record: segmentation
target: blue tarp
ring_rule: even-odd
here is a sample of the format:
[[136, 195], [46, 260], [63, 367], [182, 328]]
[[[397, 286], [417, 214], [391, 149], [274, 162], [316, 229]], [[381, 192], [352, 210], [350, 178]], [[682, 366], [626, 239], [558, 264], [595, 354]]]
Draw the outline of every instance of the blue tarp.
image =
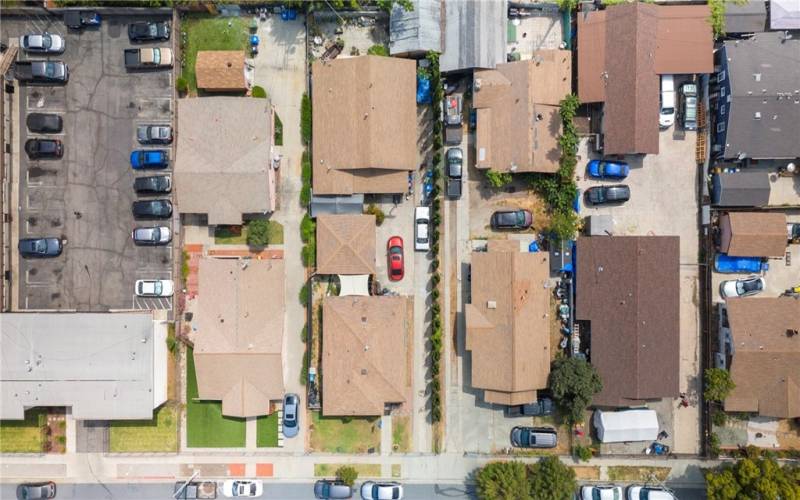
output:
[[281, 13], [281, 19], [285, 21], [290, 20], [295, 20], [297, 16], [297, 12], [296, 9], [290, 9], [292, 8], [288, 9], [283, 9]]
[[430, 80], [426, 77], [417, 74], [417, 89], [416, 100], [417, 104], [429, 104], [431, 101], [431, 89]]
[[768, 269], [768, 264], [764, 262], [762, 258], [758, 257], [733, 257], [726, 254], [716, 254], [714, 264], [715, 271], [721, 273], [757, 273], [764, 269]]
[[541, 250], [537, 241], [533, 241], [529, 244], [528, 250], [532, 253], [538, 252]]

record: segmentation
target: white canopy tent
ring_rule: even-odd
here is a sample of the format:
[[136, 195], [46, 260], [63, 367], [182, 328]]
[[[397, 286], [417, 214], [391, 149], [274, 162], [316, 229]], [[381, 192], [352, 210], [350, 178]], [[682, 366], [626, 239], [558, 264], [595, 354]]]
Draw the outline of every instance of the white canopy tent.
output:
[[598, 439], [603, 443], [640, 441], [655, 441], [659, 432], [659, 426], [657, 414], [654, 410], [641, 409], [618, 411], [606, 411], [598, 410], [594, 412], [593, 422], [597, 432]]
[[368, 296], [369, 294], [368, 279], [370, 275], [338, 275], [341, 286], [339, 296]]

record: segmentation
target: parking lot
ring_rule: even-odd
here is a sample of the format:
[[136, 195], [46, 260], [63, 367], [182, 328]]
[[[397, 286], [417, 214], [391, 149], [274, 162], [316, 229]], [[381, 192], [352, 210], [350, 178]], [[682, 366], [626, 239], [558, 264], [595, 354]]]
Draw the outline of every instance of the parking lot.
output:
[[[135, 226], [160, 225], [173, 226], [170, 219], [159, 221], [134, 221], [130, 206], [137, 198], [132, 186], [136, 175], [152, 175], [152, 171], [135, 175], [128, 158], [132, 150], [141, 147], [136, 140], [136, 126], [142, 124], [171, 124], [173, 109], [173, 79], [171, 70], [129, 73], [124, 66], [123, 50], [132, 47], [127, 35], [127, 23], [137, 20], [163, 20], [165, 16], [151, 15], [144, 17], [104, 15], [101, 27], [79, 31], [67, 30], [60, 17], [11, 17], [3, 19], [4, 37], [15, 38], [24, 33], [48, 31], [63, 36], [67, 42], [64, 54], [48, 56], [52, 60], [63, 60], [69, 68], [69, 83], [64, 87], [17, 86], [19, 135], [16, 147], [19, 152], [19, 238], [51, 236], [63, 238], [64, 248], [61, 257], [40, 260], [20, 259], [18, 271], [18, 309], [74, 309], [82, 311], [103, 311], [115, 309], [171, 309], [171, 299], [142, 299], [134, 296], [134, 282], [138, 279], [172, 279], [172, 245], [160, 247], [136, 247], [130, 233]], [[28, 160], [23, 148], [28, 137], [45, 137], [28, 133], [25, 124], [27, 114], [34, 111], [61, 115], [64, 125], [62, 133], [52, 136], [63, 141], [64, 156], [57, 160]], [[38, 55], [27, 55], [20, 52], [20, 59], [43, 59]], [[171, 42], [161, 42], [153, 45], [166, 46]]]

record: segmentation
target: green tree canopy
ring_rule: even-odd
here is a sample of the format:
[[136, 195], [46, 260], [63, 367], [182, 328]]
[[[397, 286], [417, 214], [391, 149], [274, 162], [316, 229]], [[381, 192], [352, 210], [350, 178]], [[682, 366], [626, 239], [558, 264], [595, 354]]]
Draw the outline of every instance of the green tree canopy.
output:
[[530, 500], [529, 485], [526, 474], [526, 469], [523, 463], [515, 461], [508, 462], [492, 462], [479, 469], [475, 477], [478, 497], [484, 500]]
[[336, 477], [343, 482], [348, 485], [352, 487], [357, 479], [358, 477], [358, 471], [354, 467], [350, 466], [340, 466], [336, 471]]
[[569, 422], [576, 423], [583, 421], [583, 412], [590, 404], [593, 396], [602, 390], [602, 382], [594, 367], [584, 360], [573, 357], [559, 358], [554, 361], [549, 378], [549, 386], [555, 400], [559, 407], [565, 414]]
[[705, 370], [704, 375], [705, 386], [704, 393], [704, 398], [708, 401], [722, 402], [726, 399], [735, 386], [730, 376], [730, 372], [724, 369], [718, 368], [710, 368]]
[[247, 233], [247, 244], [251, 246], [267, 246], [269, 243], [269, 221], [260, 219], [250, 221], [247, 225], [248, 230]]
[[734, 464], [725, 464], [719, 468], [705, 473], [708, 500], [748, 500], [752, 499], [763, 500], [771, 499], [794, 500], [800, 500], [800, 467], [793, 465], [789, 465], [782, 467], [771, 457], [756, 457], [743, 458]]
[[530, 485], [530, 496], [537, 500], [572, 500], [578, 487], [574, 470], [565, 464], [556, 456], [548, 456], [537, 463], [530, 465], [529, 470], [528, 478]]

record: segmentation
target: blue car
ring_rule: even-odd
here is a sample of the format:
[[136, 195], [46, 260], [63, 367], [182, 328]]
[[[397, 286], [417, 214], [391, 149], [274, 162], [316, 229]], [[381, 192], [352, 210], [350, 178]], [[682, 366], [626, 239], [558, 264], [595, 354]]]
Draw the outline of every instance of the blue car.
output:
[[617, 162], [602, 160], [593, 160], [588, 163], [587, 169], [588, 173], [591, 177], [607, 179], [623, 179], [629, 175], [629, 167], [627, 163], [623, 162]]
[[169, 162], [168, 150], [136, 150], [131, 153], [130, 159], [133, 169], [162, 169], [167, 167]]

